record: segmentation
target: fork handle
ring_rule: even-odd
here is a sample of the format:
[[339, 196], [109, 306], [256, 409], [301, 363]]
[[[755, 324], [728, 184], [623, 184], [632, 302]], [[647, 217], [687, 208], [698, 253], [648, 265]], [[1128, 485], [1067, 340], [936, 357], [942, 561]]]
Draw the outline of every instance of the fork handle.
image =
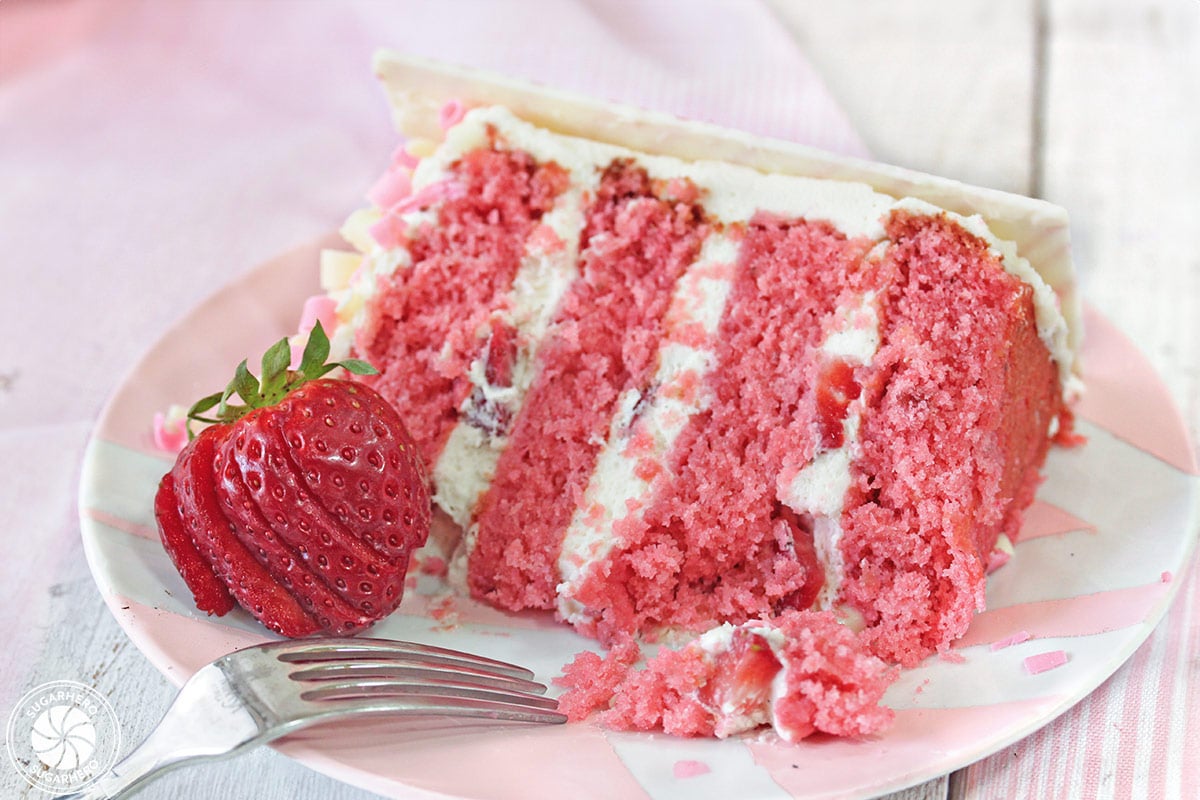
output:
[[194, 761], [224, 758], [274, 737], [266, 732], [255, 717], [245, 709], [223, 716], [218, 722], [197, 725], [196, 711], [205, 712], [205, 705], [194, 703], [185, 691], [179, 695], [161, 722], [139, 746], [81, 792], [58, 798], [58, 800], [116, 800], [127, 797], [149, 781], [168, 771]]
[[193, 753], [181, 754], [176, 750], [162, 753], [159, 748], [151, 747], [152, 737], [79, 793], [59, 797], [58, 800], [116, 800], [127, 797], [153, 779], [166, 772], [194, 761], [217, 759], [232, 755], [243, 747], [218, 753]]

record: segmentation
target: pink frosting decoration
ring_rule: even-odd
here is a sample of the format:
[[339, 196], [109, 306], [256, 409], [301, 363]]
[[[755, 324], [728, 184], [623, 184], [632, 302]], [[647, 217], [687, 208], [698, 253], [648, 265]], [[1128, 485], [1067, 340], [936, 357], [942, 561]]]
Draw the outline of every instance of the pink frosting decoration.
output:
[[710, 768], [706, 763], [695, 760], [679, 760], [674, 763], [673, 770], [674, 777], [678, 779], [684, 779], [694, 777], [711, 772]]
[[338, 324], [336, 310], [337, 302], [332, 298], [325, 295], [315, 295], [306, 299], [302, 309], [299, 325], [299, 334], [306, 335], [314, 328], [317, 321], [321, 322], [323, 328], [327, 335], [332, 335]]
[[402, 141], [395, 149], [391, 156], [391, 163], [393, 167], [402, 167], [410, 170], [415, 168], [419, 162], [419, 159], [407, 151], [406, 146], [407, 143]]
[[1026, 631], [1022, 630], [994, 642], [990, 646], [990, 651], [997, 651], [1029, 640], [1033, 637]]
[[412, 193], [411, 177], [409, 172], [403, 168], [394, 168], [387, 171], [377, 180], [367, 193], [367, 199], [378, 208], [385, 210], [391, 209]]
[[[399, 246], [405, 241], [406, 224], [396, 215], [389, 213], [369, 227], [368, 232], [378, 245], [386, 249], [391, 249]], [[411, 197], [397, 205], [395, 210], [412, 200]]]
[[1058, 650], [1041, 653], [1025, 658], [1024, 663], [1025, 668], [1030, 674], [1035, 675], [1065, 665], [1068, 661], [1068, 657], [1065, 651]]
[[431, 184], [399, 202], [390, 209], [391, 215], [398, 215], [432, 205], [445, 199], [463, 195], [463, 189], [457, 184], [453, 185], [448, 181], [443, 181]]
[[156, 447], [166, 452], [177, 453], [181, 451], [187, 443], [188, 439], [185, 416], [181, 407], [174, 406], [166, 413], [156, 412], [153, 417], [153, 439]]
[[439, 124], [443, 131], [447, 130], [462, 120], [465, 115], [467, 109], [459, 100], [453, 99], [443, 105], [439, 113]]

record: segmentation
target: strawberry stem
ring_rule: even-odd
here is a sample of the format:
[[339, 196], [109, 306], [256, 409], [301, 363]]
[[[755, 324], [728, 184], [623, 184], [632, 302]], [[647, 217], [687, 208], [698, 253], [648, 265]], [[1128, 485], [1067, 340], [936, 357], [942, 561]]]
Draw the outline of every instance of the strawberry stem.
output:
[[[191, 422], [207, 424], [226, 424], [234, 422], [255, 409], [267, 407], [278, 403], [289, 393], [308, 381], [319, 379], [338, 367], [356, 375], [371, 375], [379, 373], [372, 365], [359, 359], [347, 359], [337, 362], [326, 363], [330, 350], [330, 343], [321, 323], [317, 321], [308, 338], [297, 370], [290, 369], [291, 349], [286, 337], [271, 345], [261, 358], [261, 379], [249, 371], [246, 359], [238, 364], [233, 378], [223, 391], [211, 394], [195, 402], [187, 412], [189, 440], [196, 435], [191, 428]], [[245, 405], [236, 405], [229, 402], [236, 394]], [[215, 414], [206, 417], [206, 414], [215, 407]]]

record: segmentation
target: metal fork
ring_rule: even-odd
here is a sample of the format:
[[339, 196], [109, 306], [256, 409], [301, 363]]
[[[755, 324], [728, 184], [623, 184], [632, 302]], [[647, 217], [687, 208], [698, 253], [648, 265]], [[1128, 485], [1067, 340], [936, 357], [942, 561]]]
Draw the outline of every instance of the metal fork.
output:
[[162, 773], [195, 760], [224, 758], [319, 722], [357, 715], [444, 716], [527, 723], [563, 723], [567, 718], [556, 711], [556, 700], [542, 696], [547, 687], [531, 680], [533, 672], [517, 666], [471, 654], [414, 643], [362, 638], [332, 638], [264, 644], [233, 652], [203, 667], [183, 686], [161, 722], [140, 746], [84, 791], [59, 800], [114, 800], [128, 795]]

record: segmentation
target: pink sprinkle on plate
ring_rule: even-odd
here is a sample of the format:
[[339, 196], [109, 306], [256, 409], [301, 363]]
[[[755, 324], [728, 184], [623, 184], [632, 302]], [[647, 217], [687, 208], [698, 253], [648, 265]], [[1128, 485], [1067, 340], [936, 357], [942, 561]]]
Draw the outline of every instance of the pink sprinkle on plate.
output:
[[991, 643], [990, 650], [994, 652], [1029, 640], [1033, 637], [1026, 631], [1022, 630]]
[[1035, 675], [1065, 665], [1069, 659], [1065, 651], [1057, 650], [1042, 653], [1028, 657], [1024, 661], [1025, 668], [1030, 674]]
[[711, 772], [710, 767], [704, 762], [693, 760], [680, 760], [675, 762], [673, 769], [674, 778], [681, 779], [690, 778]]

